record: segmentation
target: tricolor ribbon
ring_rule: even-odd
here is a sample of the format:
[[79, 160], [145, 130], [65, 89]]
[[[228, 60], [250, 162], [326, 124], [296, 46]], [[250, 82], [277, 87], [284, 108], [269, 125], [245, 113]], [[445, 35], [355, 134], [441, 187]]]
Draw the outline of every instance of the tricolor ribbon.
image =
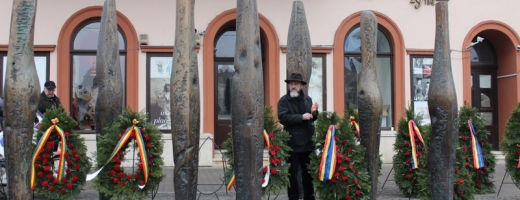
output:
[[417, 136], [417, 137], [423, 144], [424, 146], [424, 141], [421, 134], [419, 129], [413, 120], [409, 120], [409, 122], [408, 124], [410, 141], [412, 149], [411, 161], [412, 169], [416, 169], [419, 168], [419, 164], [417, 154], [417, 150], [415, 140], [415, 136]]
[[[59, 122], [58, 118], [55, 118], [50, 121], [54, 124], [46, 130], [36, 145], [32, 160], [31, 186], [31, 190], [34, 191], [35, 186], [36, 182], [36, 171], [35, 167], [37, 158], [41, 152], [43, 152], [45, 145], [50, 137], [54, 130], [56, 130], [56, 132], [60, 137], [60, 146], [62, 151], [64, 151], [67, 146], [64, 132], [61, 128], [57, 126], [58, 121]], [[60, 156], [59, 161], [57, 178], [60, 183], [62, 179], [64, 174], [65, 164], [65, 154], [61, 152]]]
[[[229, 192], [234, 185], [236, 180], [235, 173], [233, 170], [231, 174], [230, 173], [230, 177], [228, 180], [226, 184], [226, 188]], [[268, 160], [267, 171], [264, 177], [264, 182], [262, 183], [262, 187], [266, 187], [268, 184], [270, 176], [270, 156], [268, 156]], [[265, 129], [264, 129], [263, 133], [263, 137], [268, 151], [270, 150], [271, 145], [269, 136]]]
[[354, 127], [356, 131], [358, 139], [359, 137], [360, 139], [360, 129], [358, 124], [355, 120], [355, 117], [351, 116], [350, 118], [351, 122], [351, 127]]
[[102, 170], [106, 165], [112, 161], [112, 160], [117, 154], [124, 146], [129, 141], [133, 134], [135, 134], [135, 138], [139, 151], [139, 156], [141, 160], [142, 164], [142, 168], [144, 177], [144, 185], [138, 185], [140, 189], [143, 189], [146, 185], [149, 174], [148, 160], [146, 150], [145, 142], [140, 129], [136, 126], [139, 122], [134, 118], [132, 127], [127, 128], [125, 132], [119, 141], [115, 146], [113, 151], [106, 162], [102, 167], [92, 174], [88, 174], [86, 180], [89, 181], [95, 178]]
[[470, 131], [471, 137], [472, 150], [473, 160], [473, 165], [475, 169], [479, 169], [484, 167], [485, 164], [484, 159], [482, 152], [482, 149], [479, 142], [473, 125], [471, 121], [472, 120], [468, 120], [468, 126]]
[[326, 135], [325, 140], [322, 157], [321, 159], [318, 177], [320, 181], [326, 182], [327, 180], [331, 180], [335, 170], [336, 164], [336, 149], [335, 138], [336, 126], [334, 125], [330, 125]]

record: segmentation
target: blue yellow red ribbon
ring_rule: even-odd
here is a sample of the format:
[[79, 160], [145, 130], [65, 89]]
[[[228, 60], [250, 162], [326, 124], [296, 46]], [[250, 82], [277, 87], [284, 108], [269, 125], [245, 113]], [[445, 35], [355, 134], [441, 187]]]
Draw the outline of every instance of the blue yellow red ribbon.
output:
[[479, 169], [483, 168], [485, 164], [481, 146], [476, 135], [474, 127], [471, 121], [472, 120], [468, 120], [468, 126], [470, 131], [471, 137], [472, 150], [473, 160], [473, 165], [475, 169]]
[[336, 164], [336, 149], [335, 138], [336, 126], [334, 125], [330, 125], [326, 135], [324, 145], [323, 152], [320, 164], [319, 172], [318, 177], [320, 181], [326, 182], [327, 180], [331, 180], [335, 170]]
[[411, 161], [412, 169], [416, 169], [419, 168], [419, 164], [418, 160], [416, 144], [415, 140], [415, 136], [417, 136], [417, 137], [423, 144], [424, 146], [424, 141], [421, 134], [419, 129], [413, 120], [409, 120], [408, 127], [409, 125], [409, 132], [410, 142], [412, 149]]
[[355, 128], [357, 135], [358, 138], [360, 138], [360, 129], [358, 124], [355, 120], [355, 117], [351, 116], [350, 118], [351, 122], [351, 127], [353, 126]]
[[[236, 178], [235, 176], [235, 172], [233, 170], [231, 174], [230, 173], [230, 177], [228, 180], [226, 184], [226, 189], [229, 191], [234, 186]], [[266, 187], [268, 184], [270, 176], [270, 159], [268, 158], [267, 172], [266, 173], [264, 176], [264, 182], [262, 183], [262, 187]], [[264, 128], [263, 135], [264, 139], [267, 149], [270, 150], [271, 145], [269, 136], [265, 129]], [[268, 157], [270, 157], [269, 155]]]
[[[32, 160], [31, 186], [31, 190], [34, 191], [35, 186], [36, 182], [36, 171], [35, 166], [37, 158], [41, 152], [42, 152], [45, 147], [45, 145], [50, 137], [54, 130], [56, 130], [56, 132], [60, 137], [60, 146], [62, 151], [64, 151], [67, 146], [64, 131], [56, 124], [59, 122], [58, 118], [55, 118], [50, 121], [54, 124], [46, 130], [36, 145]], [[62, 153], [60, 154], [58, 170], [57, 178], [60, 183], [63, 177], [65, 166], [65, 155], [66, 154]]]
[[135, 141], [138, 147], [139, 151], [139, 156], [141, 160], [142, 167], [144, 179], [144, 185], [138, 185], [140, 189], [144, 188], [147, 182], [149, 174], [148, 160], [146, 150], [145, 142], [140, 129], [136, 126], [139, 122], [135, 119], [133, 121], [133, 126], [126, 129], [126, 131], [116, 145], [113, 151], [106, 162], [102, 167], [92, 174], [88, 174], [86, 180], [89, 181], [95, 178], [102, 170], [117, 154], [131, 138], [133, 133], [135, 136]]

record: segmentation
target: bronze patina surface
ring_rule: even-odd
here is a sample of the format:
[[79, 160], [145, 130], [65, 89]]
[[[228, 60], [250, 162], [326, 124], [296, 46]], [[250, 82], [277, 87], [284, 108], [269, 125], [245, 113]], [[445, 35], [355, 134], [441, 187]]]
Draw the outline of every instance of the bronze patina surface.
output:
[[[288, 75], [294, 73], [298, 73], [302, 75], [304, 81], [309, 83], [312, 70], [312, 50], [309, 29], [307, 23], [305, 11], [303, 1], [294, 1], [293, 3], [291, 17], [289, 26], [287, 47], [286, 60]], [[308, 87], [303, 87], [304, 94], [308, 94]]]

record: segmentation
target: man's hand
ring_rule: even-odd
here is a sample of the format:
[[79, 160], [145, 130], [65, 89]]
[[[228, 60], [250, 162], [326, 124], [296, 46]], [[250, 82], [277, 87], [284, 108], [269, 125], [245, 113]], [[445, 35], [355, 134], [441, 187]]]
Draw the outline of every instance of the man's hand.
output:
[[312, 114], [308, 113], [304, 113], [306, 114], [303, 114], [302, 118], [304, 119], [302, 120], [311, 120], [313, 118]]
[[316, 102], [312, 105], [311, 109], [311, 113], [313, 113], [318, 110], [319, 106], [320, 105]]

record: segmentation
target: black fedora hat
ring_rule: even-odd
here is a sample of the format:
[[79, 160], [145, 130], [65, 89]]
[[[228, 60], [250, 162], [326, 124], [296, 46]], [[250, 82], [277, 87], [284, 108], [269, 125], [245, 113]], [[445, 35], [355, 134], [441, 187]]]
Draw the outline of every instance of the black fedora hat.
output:
[[301, 74], [296, 73], [292, 73], [290, 77], [286, 80], [284, 81], [287, 83], [289, 83], [291, 81], [297, 81], [302, 83], [302, 85], [306, 85], [308, 83], [304, 81]]

